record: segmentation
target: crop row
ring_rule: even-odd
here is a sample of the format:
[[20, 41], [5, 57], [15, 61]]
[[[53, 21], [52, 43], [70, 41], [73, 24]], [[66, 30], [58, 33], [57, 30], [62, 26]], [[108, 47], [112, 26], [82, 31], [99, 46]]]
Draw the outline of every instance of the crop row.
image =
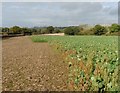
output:
[[64, 55], [68, 54], [65, 57], [66, 62], [68, 62], [69, 72], [69, 77], [67, 81], [68, 83], [69, 88], [72, 90], [76, 90], [87, 91], [85, 90], [92, 91], [118, 91], [119, 87], [118, 86], [118, 65], [119, 67], [118, 60], [119, 62], [118, 53], [118, 37], [114, 36], [35, 36], [31, 39], [35, 42], [46, 41], [50, 43], [51, 45], [56, 46], [56, 49], [61, 50]]

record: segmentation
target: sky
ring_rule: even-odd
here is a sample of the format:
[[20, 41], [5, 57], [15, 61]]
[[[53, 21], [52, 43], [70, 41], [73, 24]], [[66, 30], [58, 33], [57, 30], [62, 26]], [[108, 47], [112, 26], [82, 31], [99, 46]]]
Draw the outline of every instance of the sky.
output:
[[0, 0], [0, 1], [5, 2], [119, 2], [120, 0]]
[[6, 2], [2, 3], [2, 26], [5, 27], [10, 27], [15, 25], [23, 27], [27, 27], [42, 26], [67, 26], [85, 24], [91, 24], [89, 25], [98, 24], [107, 24], [118, 23], [118, 3], [116, 2]]

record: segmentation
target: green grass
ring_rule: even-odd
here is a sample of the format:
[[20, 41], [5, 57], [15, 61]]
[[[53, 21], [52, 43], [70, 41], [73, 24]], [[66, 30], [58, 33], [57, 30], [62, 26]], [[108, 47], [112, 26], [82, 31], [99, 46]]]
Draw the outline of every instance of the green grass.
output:
[[69, 72], [69, 79], [65, 81], [68, 81], [68, 86], [71, 85], [74, 90], [80, 90], [99, 91], [97, 90], [103, 91], [101, 90], [108, 91], [116, 91], [119, 89], [118, 84], [118, 65], [119, 67], [118, 60], [119, 60], [118, 53], [118, 37], [116, 36], [34, 36], [33, 35], [32, 40], [36, 42], [40, 42], [42, 40], [47, 40], [50, 45], [55, 46], [56, 49], [61, 51], [63, 55], [66, 54], [67, 54], [65, 61], [68, 62]]
[[42, 43], [47, 42], [49, 41], [45, 38], [41, 38], [34, 36], [33, 38], [32, 36], [32, 41], [35, 42], [41, 42]]

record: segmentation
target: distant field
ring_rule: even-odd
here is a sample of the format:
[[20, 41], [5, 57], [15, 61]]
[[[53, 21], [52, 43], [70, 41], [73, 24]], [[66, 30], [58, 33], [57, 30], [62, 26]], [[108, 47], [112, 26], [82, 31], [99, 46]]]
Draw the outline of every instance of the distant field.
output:
[[55, 36], [64, 36], [64, 33], [56, 33], [52, 34], [41, 34], [44, 35]]
[[64, 58], [65, 62], [68, 62], [69, 72], [69, 79], [67, 80], [69, 88], [72, 90], [86, 90], [103, 91], [101, 90], [110, 91], [116, 91], [119, 89], [118, 86], [118, 65], [119, 67], [118, 60], [118, 37], [116, 36], [33, 36], [31, 38], [33, 42], [47, 42], [56, 50], [60, 52], [62, 57]]

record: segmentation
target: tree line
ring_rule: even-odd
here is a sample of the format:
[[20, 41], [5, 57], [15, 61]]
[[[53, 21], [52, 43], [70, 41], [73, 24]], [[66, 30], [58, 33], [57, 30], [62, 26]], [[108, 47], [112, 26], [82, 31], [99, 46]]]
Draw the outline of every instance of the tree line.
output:
[[96, 25], [92, 27], [90, 27], [86, 25], [75, 26], [63, 27], [55, 27], [51, 26], [45, 27], [40, 28], [40, 27], [27, 28], [23, 27], [23, 28], [18, 26], [14, 26], [9, 28], [7, 27], [2, 28], [2, 33], [5, 34], [9, 35], [14, 34], [14, 35], [16, 34], [31, 35], [43, 34], [60, 33], [65, 33], [67, 35], [118, 35], [118, 34], [120, 31], [120, 25], [118, 24], [113, 24], [110, 26], [104, 26], [97, 24], [99, 25]]
[[22, 28], [18, 26], [14, 26], [9, 28], [7, 27], [2, 28], [2, 33], [5, 34], [9, 35], [14, 34], [14, 35], [19, 34], [27, 35], [31, 35], [44, 34], [55, 33], [59, 33], [62, 31], [60, 29], [56, 28], [55, 28], [52, 26], [42, 28], [36, 27], [30, 28], [24, 27]]
[[110, 26], [104, 26], [97, 24], [99, 25], [95, 25], [95, 26], [88, 28], [90, 27], [82, 26], [75, 26], [67, 27], [64, 31], [65, 34], [68, 35], [119, 35], [120, 29], [120, 25], [118, 24], [113, 24]]

